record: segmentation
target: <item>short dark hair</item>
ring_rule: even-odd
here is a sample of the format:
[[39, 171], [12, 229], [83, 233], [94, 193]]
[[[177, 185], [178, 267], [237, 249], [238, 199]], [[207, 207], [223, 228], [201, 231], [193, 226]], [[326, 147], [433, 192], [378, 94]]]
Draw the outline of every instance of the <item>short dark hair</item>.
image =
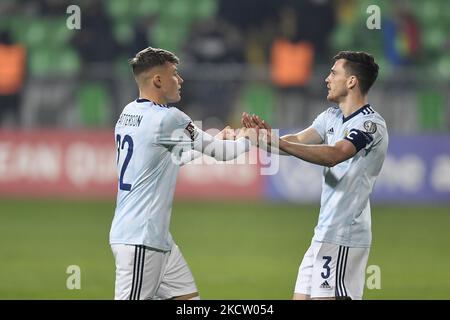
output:
[[346, 51], [342, 51], [335, 55], [333, 60], [346, 59], [344, 67], [348, 73], [356, 76], [359, 82], [360, 88], [362, 94], [366, 94], [375, 81], [378, 75], [379, 66], [375, 61], [373, 56], [365, 52]]
[[147, 71], [153, 67], [163, 65], [167, 62], [178, 64], [179, 62], [179, 58], [169, 51], [163, 49], [148, 47], [147, 48], [137, 53], [135, 57], [129, 60], [129, 64], [131, 65], [134, 75], [137, 76], [143, 72]]

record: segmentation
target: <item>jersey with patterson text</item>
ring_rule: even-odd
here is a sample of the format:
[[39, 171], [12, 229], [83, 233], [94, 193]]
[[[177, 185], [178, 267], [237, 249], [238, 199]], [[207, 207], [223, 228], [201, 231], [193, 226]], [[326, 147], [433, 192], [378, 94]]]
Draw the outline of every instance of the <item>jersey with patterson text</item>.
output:
[[191, 143], [192, 139], [182, 140], [189, 137], [182, 134], [192, 121], [189, 117], [177, 108], [157, 104], [145, 99], [138, 99], [125, 106], [115, 126], [115, 135], [117, 150], [117, 164], [118, 184], [116, 208], [110, 232], [110, 244], [126, 244], [143, 245], [165, 251], [172, 249], [173, 240], [169, 230], [173, 198], [179, 168], [179, 164], [174, 160], [172, 152], [174, 147], [184, 143]]
[[370, 247], [372, 238], [371, 227], [371, 211], [369, 197], [386, 156], [388, 144], [388, 134], [385, 121], [368, 103], [347, 117], [345, 117], [339, 107], [330, 107], [318, 116], [313, 123], [312, 126], [322, 138], [324, 144], [333, 145], [340, 140], [345, 139], [351, 142], [355, 145], [357, 152], [352, 158], [342, 162], [331, 168], [324, 166], [323, 175], [320, 213], [313, 239], [322, 242], [328, 242], [351, 247]]

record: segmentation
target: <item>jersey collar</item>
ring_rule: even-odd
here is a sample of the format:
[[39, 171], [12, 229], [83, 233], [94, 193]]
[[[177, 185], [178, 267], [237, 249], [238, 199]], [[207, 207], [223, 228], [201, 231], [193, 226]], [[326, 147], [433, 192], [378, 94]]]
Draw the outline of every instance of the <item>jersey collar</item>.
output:
[[162, 104], [158, 104], [150, 100], [143, 98], [139, 98], [135, 100], [137, 101], [135, 102], [140, 103], [149, 102], [153, 104], [154, 105], [161, 106], [159, 107], [165, 108], [169, 108], [169, 106], [167, 105]]
[[348, 116], [349, 117], [342, 116], [343, 122], [344, 123], [354, 117], [360, 113], [364, 112], [366, 114], [368, 113], [366, 112], [373, 113], [373, 111], [370, 106], [370, 104], [366, 104]]

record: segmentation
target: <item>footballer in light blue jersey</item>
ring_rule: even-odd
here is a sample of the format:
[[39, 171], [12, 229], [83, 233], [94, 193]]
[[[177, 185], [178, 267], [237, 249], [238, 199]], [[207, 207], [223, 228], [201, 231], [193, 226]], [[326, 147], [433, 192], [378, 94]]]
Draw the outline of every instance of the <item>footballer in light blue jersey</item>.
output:
[[[169, 229], [172, 205], [177, 177], [180, 165], [183, 161], [178, 155], [184, 152], [188, 152], [193, 148], [200, 152], [204, 150], [207, 152], [216, 151], [215, 148], [204, 148], [208, 143], [218, 143], [217, 152], [213, 152], [217, 160], [228, 160], [235, 157], [244, 152], [249, 150], [250, 142], [243, 137], [235, 141], [228, 141], [216, 140], [193, 125], [192, 120], [184, 113], [175, 107], [157, 104], [147, 99], [137, 99], [126, 106], [118, 119], [115, 129], [115, 133], [117, 149], [117, 174], [119, 179], [118, 184], [116, 209], [110, 233], [110, 244], [120, 243], [141, 245], [169, 252], [174, 244]], [[226, 148], [224, 152], [223, 144]]]
[[173, 243], [169, 228], [172, 204], [179, 167], [170, 151], [180, 140], [178, 136], [170, 137], [178, 130], [183, 130], [192, 122], [190, 118], [177, 108], [158, 104], [146, 99], [137, 99], [126, 106], [120, 116], [115, 128], [115, 134], [117, 146], [117, 173], [119, 177], [117, 195], [117, 204], [110, 234], [110, 244], [119, 243], [142, 245], [162, 250], [169, 251], [172, 247]]
[[371, 241], [371, 217], [369, 196], [372, 191], [376, 178], [380, 171], [387, 152], [388, 142], [388, 135], [384, 119], [368, 104], [346, 117], [338, 107], [331, 107], [317, 117], [312, 126], [320, 136], [324, 144], [334, 145], [340, 140], [345, 139], [354, 144], [357, 152], [354, 156], [332, 167], [324, 167], [321, 200], [321, 205], [318, 224], [315, 229], [314, 240], [323, 242], [327, 242], [350, 247], [370, 247]]
[[141, 51], [130, 61], [140, 94], [140, 98], [128, 104], [123, 110], [115, 126], [115, 138], [117, 149], [117, 167], [118, 183], [116, 208], [110, 232], [110, 243], [115, 259], [116, 268], [115, 299], [198, 299], [199, 295], [191, 272], [178, 247], [174, 242], [169, 230], [173, 199], [179, 166], [204, 153], [218, 160], [230, 160], [249, 150], [250, 142], [245, 136], [245, 129], [237, 135], [228, 136], [234, 140], [222, 140], [210, 135], [196, 127], [187, 115], [175, 107], [169, 107], [168, 104], [177, 102], [181, 99], [180, 91], [183, 81], [177, 70], [178, 58], [169, 51], [149, 47]]
[[386, 155], [388, 144], [388, 135], [385, 121], [370, 105], [367, 100], [367, 93], [377, 77], [379, 69], [372, 56], [364, 52], [342, 51], [334, 57], [335, 62], [328, 76], [325, 80], [328, 90], [327, 100], [336, 103], [336, 107], [329, 108], [318, 116], [310, 127], [296, 134], [290, 134], [277, 139], [273, 139], [270, 126], [257, 116], [250, 116], [244, 112], [242, 121], [246, 127], [257, 127], [269, 131], [271, 144], [281, 154], [292, 155], [309, 162], [323, 166], [323, 178], [320, 211], [318, 221], [311, 244], [300, 265], [293, 299], [362, 299], [365, 282], [365, 271], [372, 239], [371, 228], [371, 214], [369, 197]]

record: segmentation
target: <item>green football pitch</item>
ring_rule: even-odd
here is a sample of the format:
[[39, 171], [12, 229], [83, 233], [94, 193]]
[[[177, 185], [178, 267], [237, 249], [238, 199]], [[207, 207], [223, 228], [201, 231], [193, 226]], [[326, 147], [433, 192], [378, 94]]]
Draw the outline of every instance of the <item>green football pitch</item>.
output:
[[[202, 299], [291, 299], [299, 264], [310, 242], [318, 212], [317, 206], [303, 206], [288, 204], [256, 202], [176, 202], [173, 209], [171, 232], [182, 251], [195, 277]], [[114, 263], [108, 242], [108, 235], [115, 205], [112, 201], [15, 200], [1, 199], [0, 226], [0, 299], [112, 299], [114, 290]], [[379, 288], [365, 288], [365, 299], [450, 299], [450, 207], [390, 206], [372, 206], [373, 244], [368, 264], [379, 267]], [[81, 289], [67, 289], [68, 272], [67, 268], [72, 265], [79, 266]], [[366, 279], [373, 279], [374, 274], [369, 272]]]

